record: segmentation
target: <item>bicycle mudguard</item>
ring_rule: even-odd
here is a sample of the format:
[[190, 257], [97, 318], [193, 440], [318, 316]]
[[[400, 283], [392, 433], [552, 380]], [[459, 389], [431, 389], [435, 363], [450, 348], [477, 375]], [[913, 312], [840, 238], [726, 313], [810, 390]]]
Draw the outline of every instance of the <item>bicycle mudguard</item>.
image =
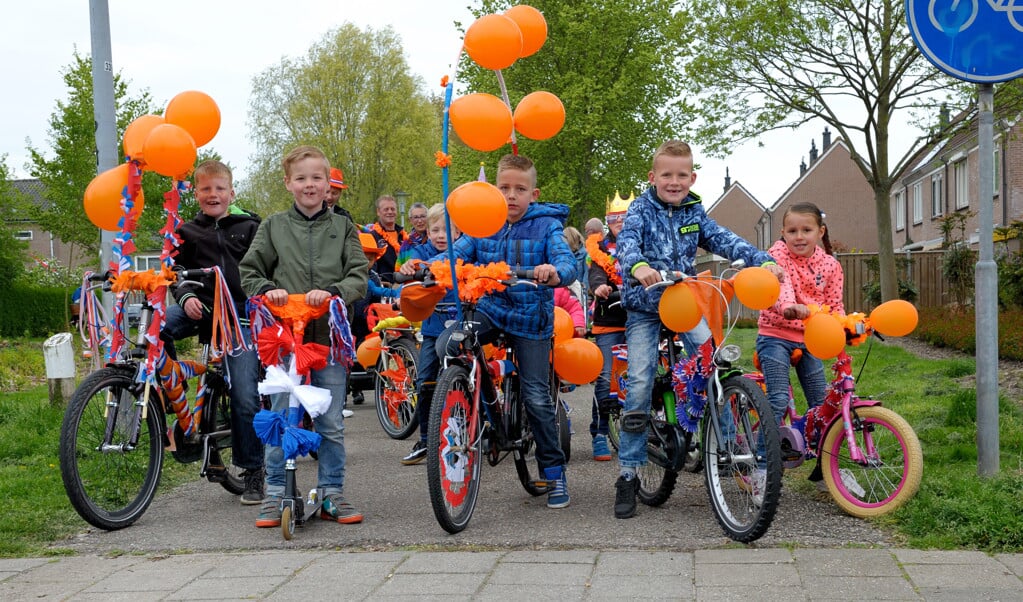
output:
[[[684, 431], [681, 427], [657, 420], [651, 420], [652, 429], [664, 453], [664, 464], [656, 462], [664, 468], [676, 472], [682, 471], [686, 457], [684, 451], [688, 448]], [[648, 456], [653, 459], [658, 454], [650, 454], [648, 449]], [[652, 444], [648, 440], [648, 447]]]

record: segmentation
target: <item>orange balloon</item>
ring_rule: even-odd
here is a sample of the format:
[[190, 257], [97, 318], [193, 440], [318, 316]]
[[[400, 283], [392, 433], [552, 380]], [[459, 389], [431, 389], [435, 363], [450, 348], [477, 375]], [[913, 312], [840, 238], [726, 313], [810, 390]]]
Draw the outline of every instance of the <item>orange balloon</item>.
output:
[[552, 137], [562, 129], [566, 118], [564, 105], [556, 95], [545, 91], [536, 91], [525, 96], [517, 105], [513, 115], [513, 122], [515, 130], [521, 135], [536, 140], [544, 140]]
[[528, 5], [516, 5], [505, 11], [504, 15], [514, 21], [520, 29], [523, 41], [522, 48], [519, 58], [523, 58], [534, 54], [540, 49], [547, 39], [548, 31], [546, 20], [540, 11]]
[[662, 295], [659, 304], [659, 313], [662, 323], [670, 329], [676, 332], [686, 332], [696, 327], [700, 322], [702, 315], [695, 296], [689, 286], [684, 283], [678, 283], [667, 288]]
[[379, 333], [372, 333], [365, 338], [359, 345], [356, 351], [356, 356], [359, 363], [365, 368], [370, 368], [375, 366], [380, 355], [380, 350], [381, 342]]
[[844, 328], [838, 320], [830, 314], [819, 313], [810, 317], [805, 323], [805, 345], [812, 355], [822, 360], [834, 358], [844, 349], [846, 340]]
[[146, 164], [146, 168], [161, 175], [180, 179], [181, 176], [188, 174], [194, 165], [197, 155], [195, 142], [186, 130], [176, 125], [168, 124], [163, 124], [155, 127], [146, 139], [143, 149], [143, 154]]
[[741, 302], [748, 307], [755, 310], [762, 310], [771, 307], [778, 299], [780, 292], [780, 284], [776, 276], [763, 267], [751, 267], [740, 270], [734, 280], [734, 286], [735, 292]]
[[891, 300], [880, 305], [871, 312], [869, 317], [870, 325], [881, 334], [886, 336], [901, 337], [907, 335], [914, 330], [918, 323], [918, 311], [910, 302], [903, 300]]
[[157, 126], [166, 123], [163, 117], [156, 115], [142, 115], [130, 123], [126, 129], [123, 138], [123, 154], [130, 160], [135, 160], [144, 163], [143, 152], [144, 143], [153, 129]]
[[501, 192], [493, 185], [486, 182], [472, 181], [459, 186], [449, 194], [446, 204], [447, 211], [461, 232], [477, 238], [485, 238], [497, 233], [504, 225], [507, 219], [507, 204]]
[[491, 14], [478, 18], [467, 30], [464, 39], [464, 46], [467, 53], [477, 64], [486, 69], [499, 70], [510, 66], [520, 57], [523, 47], [523, 35], [515, 21], [505, 15]]
[[596, 379], [600, 374], [603, 363], [603, 357], [599, 348], [593, 342], [583, 338], [571, 338], [555, 345], [553, 354], [555, 371], [562, 380], [578, 385], [588, 384]]
[[476, 150], [484, 152], [493, 151], [508, 143], [513, 131], [513, 120], [511, 111], [501, 99], [490, 94], [474, 93], [455, 99], [450, 105], [449, 112], [451, 123], [458, 137], [468, 146]]
[[[128, 181], [129, 169], [129, 164], [125, 163], [97, 175], [86, 188], [83, 199], [83, 206], [88, 219], [100, 229], [115, 232], [120, 231], [119, 221], [124, 215], [121, 203]], [[140, 188], [135, 200], [132, 215], [138, 216], [144, 210], [144, 197]]]
[[555, 346], [562, 342], [573, 338], [574, 334], [574, 325], [571, 316], [566, 310], [558, 306], [554, 306], [554, 342]]
[[190, 134], [194, 141], [196, 147], [200, 147], [212, 140], [218, 131], [221, 123], [221, 113], [215, 101], [207, 94], [195, 90], [178, 93], [168, 104], [164, 116], [166, 122], [181, 127]]

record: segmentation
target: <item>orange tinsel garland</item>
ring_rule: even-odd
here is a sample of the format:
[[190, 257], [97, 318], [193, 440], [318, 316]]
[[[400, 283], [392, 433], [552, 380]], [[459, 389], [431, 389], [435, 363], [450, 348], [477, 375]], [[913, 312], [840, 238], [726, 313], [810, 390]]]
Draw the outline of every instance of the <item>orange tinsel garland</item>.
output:
[[153, 270], [139, 272], [127, 270], [121, 272], [113, 278], [111, 291], [117, 293], [135, 290], [142, 291], [148, 294], [157, 291], [160, 287], [169, 285], [176, 280], [176, 274], [164, 265], [159, 273]]
[[379, 223], [373, 223], [371, 229], [379, 235], [394, 249], [395, 253], [399, 253], [400, 245], [404, 239], [399, 237], [399, 233], [395, 230], [387, 231], [382, 228]]
[[[501, 281], [508, 278], [510, 271], [508, 264], [504, 262], [493, 263], [482, 266], [467, 264], [460, 259], [456, 260], [456, 269], [460, 299], [467, 301], [477, 301], [487, 294], [504, 290], [507, 286]], [[454, 288], [449, 263], [442, 261], [430, 263], [430, 271], [438, 285], [446, 289]]]
[[609, 281], [620, 287], [622, 283], [621, 277], [616, 268], [617, 261], [602, 250], [599, 245], [601, 238], [601, 234], [591, 234], [587, 239], [585, 243], [585, 247], [592, 261], [600, 267], [608, 274]]

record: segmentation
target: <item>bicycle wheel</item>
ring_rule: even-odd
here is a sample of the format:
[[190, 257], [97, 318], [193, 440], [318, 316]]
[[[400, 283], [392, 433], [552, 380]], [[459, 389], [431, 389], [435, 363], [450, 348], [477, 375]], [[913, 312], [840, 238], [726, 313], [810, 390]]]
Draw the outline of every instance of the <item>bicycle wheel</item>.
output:
[[[93, 526], [106, 530], [116, 530], [133, 524], [146, 510], [154, 497], [159, 481], [163, 461], [162, 416], [159, 392], [151, 386], [146, 418], [140, 422], [137, 446], [131, 447], [129, 440], [134, 421], [140, 419], [136, 404], [141, 398], [143, 387], [134, 382], [134, 371], [119, 367], [107, 367], [93, 372], [78, 387], [72, 397], [62, 422], [59, 452], [62, 479], [71, 504], [83, 519]], [[104, 447], [104, 432], [112, 433], [109, 441]]]
[[460, 532], [467, 526], [472, 516], [478, 495], [482, 460], [482, 429], [478, 408], [474, 405], [469, 372], [464, 366], [453, 365], [443, 370], [438, 381], [431, 408], [426, 457], [428, 484], [431, 503], [436, 518], [443, 529], [450, 533]]
[[856, 408], [853, 427], [856, 443], [867, 457], [866, 463], [852, 461], [841, 420], [835, 421], [824, 436], [821, 459], [823, 475], [834, 500], [847, 513], [858, 518], [869, 518], [892, 512], [914, 496], [920, 485], [923, 466], [921, 446], [913, 429], [903, 418], [890, 409], [878, 406]]
[[414, 343], [407, 338], [403, 337], [391, 341], [381, 353], [374, 379], [377, 417], [386, 434], [393, 439], [401, 440], [405, 439], [418, 430], [419, 423], [416, 411], [417, 400], [415, 386], [417, 374], [417, 360], [418, 352]]
[[616, 452], [620, 451], [619, 447], [620, 443], [621, 416], [622, 412], [620, 406], [609, 411], [608, 418], [608, 441]]
[[206, 477], [213, 482], [219, 482], [224, 489], [233, 495], [239, 495], [245, 491], [245, 480], [242, 474], [243, 470], [233, 464], [233, 440], [230, 433], [231, 427], [231, 402], [225, 384], [220, 376], [208, 373], [207, 384], [210, 392], [206, 410], [203, 416], [203, 432], [208, 433], [227, 431], [227, 434], [214, 436], [210, 442], [209, 472]]
[[559, 437], [559, 442], [565, 457], [565, 464], [569, 463], [571, 456], [571, 426], [565, 404], [559, 397], [553, 397], [556, 408], [555, 416], [557, 425], [557, 430]]
[[518, 442], [518, 448], [512, 451], [513, 460], [519, 480], [526, 492], [534, 497], [547, 493], [548, 489], [545, 485], [537, 485], [537, 481], [542, 479], [535, 457], [535, 443], [531, 428], [517, 385], [517, 376], [510, 378], [506, 378], [504, 382], [506, 401], [506, 406], [509, 410], [511, 419], [507, 429], [508, 439]]
[[657, 427], [667, 439], [667, 444], [658, 436], [652, 423], [648, 424], [647, 443], [647, 463], [637, 469], [640, 482], [638, 497], [641, 502], [649, 506], [659, 506], [668, 500], [674, 489], [678, 478], [678, 471], [672, 468], [674, 455], [678, 453], [676, 448], [680, 443], [684, 445], [684, 441], [679, 442], [676, 437], [674, 427], [661, 421]]
[[[755, 383], [741, 376], [729, 376], [722, 381], [721, 398], [715, 406], [715, 399], [710, 399], [702, 423], [702, 437], [705, 479], [712, 509], [719, 524], [730, 538], [747, 544], [761, 537], [770, 526], [776, 511], [781, 491], [782, 466], [777, 428], [765, 395]], [[761, 501], [754, 497], [754, 478], [758, 467], [766, 471]], [[718, 434], [711, 421], [714, 415], [718, 416], [722, 438]]]

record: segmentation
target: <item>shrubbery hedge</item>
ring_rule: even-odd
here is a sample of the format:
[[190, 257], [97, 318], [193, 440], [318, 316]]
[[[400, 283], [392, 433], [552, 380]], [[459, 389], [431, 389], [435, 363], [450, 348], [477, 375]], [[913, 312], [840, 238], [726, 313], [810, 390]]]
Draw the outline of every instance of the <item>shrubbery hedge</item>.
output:
[[45, 288], [19, 284], [15, 284], [9, 287], [0, 288], [0, 337], [44, 337], [57, 332], [69, 331], [69, 326], [67, 322], [69, 297], [64, 288]]

